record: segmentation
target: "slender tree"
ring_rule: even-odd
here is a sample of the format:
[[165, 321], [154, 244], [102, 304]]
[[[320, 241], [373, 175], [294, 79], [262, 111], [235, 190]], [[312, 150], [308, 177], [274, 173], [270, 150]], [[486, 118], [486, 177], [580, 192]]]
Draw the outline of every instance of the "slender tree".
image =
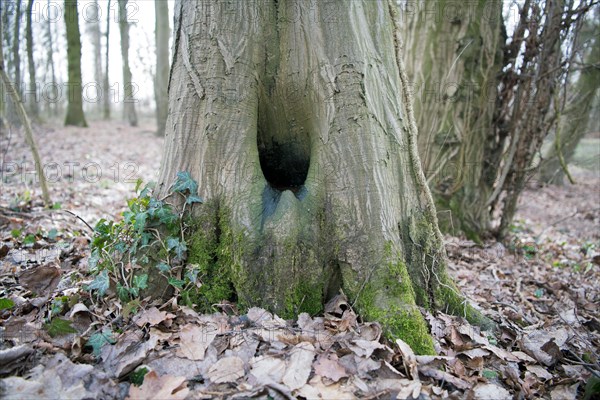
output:
[[29, 92], [27, 97], [28, 99], [28, 108], [33, 119], [39, 118], [39, 109], [38, 102], [39, 102], [36, 77], [36, 69], [33, 54], [34, 45], [33, 40], [32, 17], [34, 0], [29, 0], [27, 5], [26, 14], [26, 46], [28, 63], [29, 79]]
[[6, 89], [14, 105], [17, 114], [24, 128], [25, 140], [31, 151], [34, 160], [36, 172], [40, 181], [40, 186], [44, 203], [48, 208], [52, 203], [47, 186], [47, 182], [44, 174], [42, 161], [38, 151], [37, 145], [34, 138], [32, 127], [18, 92], [9, 78], [4, 67], [4, 55], [2, 36], [3, 31], [2, 26], [2, 15], [3, 11], [2, 4], [0, 4], [0, 82]]
[[103, 83], [103, 116], [106, 120], [110, 119], [110, 103], [109, 70], [109, 66], [110, 24], [110, 10], [111, 0], [107, 0], [107, 5], [106, 27], [105, 36], [105, 69]]
[[[52, 101], [47, 101], [46, 103], [49, 111], [52, 110], [54, 115], [56, 114], [58, 102], [58, 89], [56, 77], [54, 58], [54, 42], [52, 33], [52, 29], [53, 25], [52, 18], [48, 17], [46, 21], [46, 63], [47, 69], [50, 74], [50, 81], [52, 89]], [[48, 0], [48, 10], [52, 9], [51, 8], [51, 0]]]
[[156, 114], [157, 126], [157, 134], [161, 136], [164, 134], [168, 110], [168, 93], [169, 65], [169, 52], [168, 43], [170, 34], [169, 27], [168, 5], [166, 1], [160, 0], [155, 0], [155, 32], [156, 54], [156, 71], [154, 91], [155, 91]]
[[582, 30], [578, 35], [573, 62], [574, 68], [573, 73], [576, 77], [568, 82], [563, 94], [566, 104], [564, 110], [559, 110], [560, 116], [557, 122], [552, 145], [548, 149], [543, 155], [543, 159], [540, 169], [540, 177], [545, 182], [562, 184], [565, 174], [572, 180], [567, 168], [567, 163], [571, 160], [580, 141], [588, 132], [600, 132], [600, 124], [598, 116], [594, 116], [594, 108], [599, 108], [600, 88], [600, 8], [597, 6], [595, 12], [590, 14], [583, 25]]
[[[86, 10], [90, 10], [86, 16], [86, 29], [91, 41], [93, 54], [94, 82], [100, 94], [104, 83], [103, 78], [101, 46], [100, 14], [100, 7], [97, 0], [94, 0]], [[98, 97], [97, 109], [103, 108], [103, 104]], [[107, 95], [105, 92], [103, 95]]]
[[68, 68], [68, 83], [67, 100], [68, 98], [67, 112], [65, 120], [65, 125], [71, 125], [87, 127], [87, 123], [83, 112], [82, 89], [81, 60], [81, 46], [77, 2], [76, 0], [65, 0], [64, 7], [65, 5], [64, 15], [66, 26], [67, 46]]
[[[381, 321], [390, 337], [401, 337], [421, 354], [434, 351], [418, 306], [453, 311], [481, 324], [486, 321], [466, 303], [446, 273], [446, 257], [432, 199], [418, 158], [416, 129], [407, 77], [401, 58], [402, 48], [396, 1], [308, 2], [297, 0], [282, 0], [236, 2], [233, 9], [227, 2], [201, 1], [178, 1], [174, 26], [175, 38], [164, 155], [157, 191], [158, 198], [168, 195], [177, 173], [185, 170], [196, 180], [205, 203], [195, 207], [193, 232], [188, 238], [188, 262], [207, 270], [207, 284], [212, 273], [231, 285], [231, 292], [221, 291], [214, 296], [236, 298], [242, 307], [260, 305], [288, 317], [300, 312], [319, 313], [324, 303], [342, 289], [365, 319]], [[157, 294], [161, 279], [155, 273], [150, 283]]]
[[21, 0], [16, 0], [15, 5], [14, 28], [12, 52], [13, 56], [12, 60], [14, 69], [13, 71], [14, 79], [14, 85], [20, 95], [22, 87], [21, 75], [20, 52], [20, 24], [22, 11], [21, 8]]
[[124, 107], [125, 117], [131, 126], [137, 126], [138, 122], [135, 105], [136, 100], [133, 91], [134, 87], [129, 61], [129, 47], [130, 43], [129, 36], [129, 23], [127, 13], [127, 6], [128, 0], [118, 0], [119, 18], [119, 25], [121, 40], [121, 50], [123, 65], [123, 80], [124, 102]]

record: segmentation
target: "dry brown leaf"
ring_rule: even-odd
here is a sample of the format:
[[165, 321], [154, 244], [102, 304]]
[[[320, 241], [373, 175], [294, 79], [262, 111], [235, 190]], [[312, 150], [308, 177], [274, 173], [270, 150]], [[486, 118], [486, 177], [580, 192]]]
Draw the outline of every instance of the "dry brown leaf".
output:
[[119, 337], [115, 345], [107, 345], [102, 348], [101, 357], [105, 366], [105, 370], [110, 372], [115, 378], [120, 378], [132, 371], [145, 360], [149, 353], [154, 349], [157, 344], [157, 337], [151, 336], [147, 341], [142, 341], [142, 333], [138, 331], [128, 331], [120, 337]]
[[396, 343], [401, 354], [404, 367], [409, 377], [415, 380], [419, 379], [418, 373], [418, 369], [416, 357], [413, 351], [408, 344], [400, 339], [396, 339]]
[[545, 379], [543, 380], [548, 380], [552, 379], [553, 375], [548, 372], [545, 368], [538, 365], [530, 365], [526, 366], [526, 369], [540, 378]]
[[250, 363], [251, 368], [250, 373], [256, 380], [258, 384], [257, 386], [264, 386], [273, 383], [280, 383], [283, 377], [285, 370], [285, 361], [279, 358], [268, 356], [259, 356], [251, 360]]
[[160, 311], [157, 307], [153, 307], [134, 317], [135, 322], [139, 327], [143, 327], [146, 323], [153, 327], [168, 319], [176, 318], [174, 314], [168, 313], [165, 311]]
[[338, 382], [341, 378], [348, 377], [348, 374], [345, 369], [338, 361], [338, 356], [334, 353], [325, 353], [320, 355], [314, 365], [314, 369], [316, 374], [329, 379], [334, 382]]
[[[557, 361], [559, 354], [557, 354], [556, 349], [562, 347], [568, 339], [569, 335], [567, 329], [562, 329], [550, 330], [537, 330], [527, 333], [520, 341], [522, 349], [537, 360], [542, 363], [548, 366], [552, 365]], [[544, 350], [547, 349], [550, 353]]]
[[286, 363], [286, 371], [282, 378], [282, 383], [286, 385], [291, 391], [298, 389], [305, 385], [310, 375], [313, 360], [315, 356], [315, 348], [311, 343], [303, 342], [294, 347], [291, 351], [290, 356]]
[[360, 339], [356, 339], [348, 343], [348, 348], [354, 352], [358, 356], [363, 357], [367, 357], [367, 358], [371, 356], [375, 350], [384, 348], [384, 345], [376, 341], [371, 341]]
[[180, 376], [164, 375], [159, 377], [155, 371], [151, 371], [145, 375], [142, 385], [138, 387], [131, 385], [127, 399], [136, 400], [161, 400], [165, 399], [174, 400], [182, 400], [186, 398], [189, 393], [189, 389], [185, 386], [186, 378]]
[[53, 292], [53, 291], [57, 286], [60, 281], [61, 273], [61, 268], [54, 263], [50, 263], [45, 265], [31, 268], [19, 274], [18, 279], [20, 285], [33, 292], [39, 297], [46, 296]]
[[245, 375], [244, 362], [241, 358], [234, 356], [222, 358], [209, 368], [208, 377], [213, 383], [227, 383], [234, 382]]
[[216, 327], [204, 325], [188, 324], [181, 328], [179, 335], [180, 337], [180, 346], [176, 353], [177, 356], [187, 358], [191, 360], [203, 360], [207, 349], [217, 335]]
[[575, 400], [577, 397], [577, 391], [579, 386], [579, 382], [572, 385], [561, 385], [556, 387], [551, 390], [550, 396], [552, 400]]
[[322, 376], [316, 375], [309, 380], [310, 381], [293, 393], [298, 397], [303, 397], [307, 399], [355, 399], [356, 397], [353, 392], [352, 386], [342, 385], [339, 383], [334, 383], [327, 386], [322, 380]]
[[482, 400], [510, 400], [514, 398], [507, 390], [500, 386], [490, 383], [480, 383], [473, 388], [474, 398]]

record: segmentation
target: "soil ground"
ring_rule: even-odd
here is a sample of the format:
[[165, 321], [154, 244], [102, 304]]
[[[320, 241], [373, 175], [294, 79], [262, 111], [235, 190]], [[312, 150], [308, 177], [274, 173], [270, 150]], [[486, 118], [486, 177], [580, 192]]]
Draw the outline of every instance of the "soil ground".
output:
[[[402, 398], [420, 394], [432, 398], [579, 398], [598, 390], [600, 333], [600, 138], [585, 138], [571, 166], [576, 185], [544, 186], [532, 180], [521, 198], [509, 238], [503, 243], [488, 242], [481, 246], [459, 237], [446, 236], [451, 272], [463, 293], [500, 326], [497, 332], [481, 332], [459, 317], [426, 314], [440, 356], [434, 357], [415, 356], [402, 342], [392, 343], [381, 340], [377, 325], [361, 323], [359, 317], [337, 304], [329, 305], [324, 316], [301, 315], [297, 321], [283, 321], [263, 310], [251, 309], [246, 316], [220, 314], [200, 315], [174, 301], [159, 305], [142, 299], [134, 316], [128, 315], [112, 293], [99, 300], [87, 293], [89, 242], [93, 234], [86, 223], [92, 226], [101, 218], [119, 219], [139, 177], [146, 182], [157, 179], [164, 139], [155, 136], [150, 121], [132, 129], [122, 123], [96, 121], [88, 129], [47, 125], [36, 128], [35, 135], [49, 180], [54, 209], [43, 209], [29, 151], [19, 131], [0, 130], [0, 163], [3, 167], [0, 188], [0, 371], [0, 396], [11, 398], [95, 397], [138, 398], [290, 397], [311, 398]], [[52, 332], [52, 319], [63, 320], [76, 331]], [[208, 323], [221, 327], [211, 336], [192, 332]], [[104, 342], [92, 344], [98, 337], [106, 337]], [[149, 372], [139, 387], [144, 369]], [[195, 352], [186, 352], [186, 346], [192, 346]], [[325, 340], [317, 333], [328, 332]]]

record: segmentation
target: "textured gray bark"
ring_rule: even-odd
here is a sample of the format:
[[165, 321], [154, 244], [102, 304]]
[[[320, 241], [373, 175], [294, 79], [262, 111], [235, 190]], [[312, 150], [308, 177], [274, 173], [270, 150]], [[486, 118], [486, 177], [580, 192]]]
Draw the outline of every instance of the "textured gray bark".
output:
[[[88, 35], [89, 35], [93, 53], [94, 83], [100, 92], [103, 82], [101, 45], [100, 14], [101, 16], [98, 0], [94, 0], [92, 4], [86, 8], [87, 13], [86, 18], [86, 30]], [[103, 107], [99, 97], [96, 106], [99, 111]], [[108, 96], [108, 93], [103, 93], [104, 96]]]
[[484, 150], [488, 142], [494, 142], [493, 118], [497, 91], [497, 77], [502, 67], [502, 2], [498, 0], [471, 2], [456, 0], [440, 0], [433, 3], [421, 0], [404, 4], [401, 8], [404, 22], [403, 31], [406, 41], [406, 51], [404, 55], [408, 74], [412, 79], [415, 103], [415, 113], [419, 130], [419, 150], [426, 175], [431, 189], [434, 195], [444, 230], [455, 229], [465, 231], [470, 238], [476, 239], [478, 235], [491, 229], [489, 206], [486, 202], [493, 189], [494, 180], [483, 179]]
[[30, 114], [33, 119], [37, 119], [39, 116], [39, 111], [37, 95], [35, 65], [33, 54], [33, 37], [32, 24], [33, 0], [29, 0], [26, 11], [26, 46], [28, 63], [29, 81], [29, 92], [27, 97]]
[[169, 50], [168, 43], [170, 34], [168, 8], [167, 2], [163, 0], [155, 0], [155, 29], [156, 59], [155, 94], [157, 129], [157, 135], [163, 136], [164, 134], [168, 110], [168, 91], [169, 69]]
[[207, 227], [233, 239], [231, 276], [241, 305], [261, 305], [286, 315], [301, 311], [318, 312], [324, 301], [342, 288], [366, 318], [380, 320], [393, 333], [409, 339], [421, 352], [431, 351], [430, 341], [419, 337], [425, 326], [414, 302], [427, 307], [448, 307], [455, 312], [465, 311], [445, 272], [445, 257], [432, 202], [417, 155], [415, 127], [404, 73], [398, 61], [399, 44], [392, 17], [396, 11], [393, 3], [366, 1], [308, 2], [291, 0], [230, 2], [176, 2], [174, 57], [169, 92], [170, 109], [166, 131], [166, 143], [159, 183], [159, 195], [166, 195], [177, 171], [188, 171], [200, 184], [200, 195], [208, 201], [197, 209], [198, 220], [217, 209], [218, 227]]
[[111, 110], [110, 106], [109, 81], [109, 67], [110, 29], [110, 19], [111, 11], [110, 13], [111, 0], [107, 0], [107, 5], [106, 27], [105, 38], [106, 45], [105, 54], [105, 70], [103, 78], [103, 115], [104, 119], [110, 119], [110, 114]]
[[119, 25], [121, 40], [121, 51], [123, 67], [123, 76], [124, 108], [125, 117], [131, 126], [137, 126], [138, 121], [135, 106], [135, 99], [133, 93], [133, 87], [132, 76], [129, 64], [129, 22], [127, 16], [127, 6], [128, 0], [118, 0], [119, 18]]
[[71, 125], [87, 127], [87, 123], [83, 112], [82, 89], [81, 60], [81, 46], [77, 4], [77, 0], [65, 0], [64, 17], [66, 26], [67, 46], [68, 70], [67, 112], [65, 120], [65, 125]]

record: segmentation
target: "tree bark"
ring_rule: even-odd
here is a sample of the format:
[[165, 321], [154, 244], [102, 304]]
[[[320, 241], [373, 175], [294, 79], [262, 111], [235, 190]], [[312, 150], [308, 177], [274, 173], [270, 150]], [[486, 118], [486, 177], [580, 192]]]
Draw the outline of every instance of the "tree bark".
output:
[[[55, 66], [53, 58], [54, 50], [54, 42], [52, 34], [52, 23], [51, 18], [47, 18], [46, 25], [46, 42], [47, 50], [46, 55], [47, 63], [47, 67], [50, 72], [50, 78], [53, 91], [52, 94], [52, 101], [47, 101], [47, 110], [53, 114], [57, 114], [58, 106], [58, 90], [55, 70]], [[50, 1], [52, 0], [48, 0], [48, 7], [50, 10]]]
[[168, 3], [162, 0], [155, 0], [155, 32], [156, 54], [155, 100], [156, 104], [157, 135], [162, 136], [164, 135], [168, 109], [168, 90], [169, 68], [169, 51], [168, 44], [170, 33], [169, 26]]
[[[102, 61], [101, 48], [100, 11], [98, 0], [94, 0], [91, 4], [91, 6], [85, 9], [90, 11], [86, 16], [86, 29], [91, 41], [93, 54], [94, 80], [96, 86], [99, 94], [101, 92], [103, 83]], [[102, 107], [102, 103], [100, 103], [100, 96], [98, 96], [97, 108], [99, 111]], [[108, 94], [104, 93], [102, 94], [105, 96]]]
[[83, 112], [82, 91], [81, 58], [81, 46], [78, 13], [76, 0], [65, 0], [65, 9], [64, 13], [66, 28], [68, 68], [67, 112], [65, 120], [65, 125], [71, 125], [83, 127], [87, 127], [87, 123]]
[[571, 160], [580, 141], [588, 132], [600, 132], [600, 126], [598, 116], [594, 117], [594, 109], [600, 106], [598, 100], [600, 93], [600, 48], [599, 30], [600, 26], [598, 20], [600, 9], [596, 8], [596, 13], [587, 20], [578, 37], [577, 47], [574, 51], [582, 52], [575, 60], [580, 62], [581, 67], [577, 70], [578, 75], [574, 83], [567, 83], [567, 104], [556, 129], [560, 134], [557, 139], [556, 133], [552, 144], [545, 153], [540, 168], [540, 177], [543, 182], [559, 184], [563, 184], [565, 172], [560, 160], [559, 153], [567, 164]]
[[38, 95], [34, 58], [33, 55], [33, 43], [32, 20], [33, 4], [34, 0], [29, 0], [27, 5], [26, 16], [27, 20], [26, 29], [26, 42], [28, 63], [29, 79], [29, 83], [28, 104], [30, 113], [33, 119], [39, 118]]
[[416, 131], [407, 80], [399, 55], [403, 52], [394, 19], [397, 7], [392, 1], [312, 2], [289, 0], [247, 2], [176, 2], [174, 55], [169, 92], [170, 111], [166, 127], [166, 142], [157, 195], [165, 196], [178, 171], [188, 171], [199, 183], [201, 196], [208, 201], [195, 211], [195, 231], [189, 238], [189, 263], [203, 263], [225, 269], [241, 306], [260, 305], [288, 317], [300, 312], [319, 313], [326, 300], [343, 290], [365, 318], [382, 322], [391, 337], [401, 337], [420, 353], [432, 353], [432, 343], [417, 305], [464, 314], [473, 321], [484, 323], [484, 319], [464, 302], [446, 273], [446, 258], [432, 200], [421, 168], [417, 150]]
[[103, 116], [105, 120], [109, 120], [111, 110], [110, 105], [110, 101], [109, 72], [109, 68], [110, 28], [110, 6], [111, 0], [107, 0], [107, 5], [106, 27], [105, 38], [106, 45], [105, 56], [105, 70], [103, 78]]
[[15, 14], [13, 39], [12, 54], [13, 52], [14, 81], [14, 85], [20, 95], [22, 90], [20, 57], [20, 36], [21, 8], [21, 0], [15, 0]]
[[415, 113], [419, 130], [419, 152], [428, 181], [435, 198], [443, 230], [458, 229], [466, 233], [469, 238], [478, 240], [480, 234], [491, 230], [489, 208], [485, 203], [493, 189], [494, 180], [483, 180], [483, 153], [487, 142], [494, 139], [493, 123], [495, 100], [497, 96], [497, 77], [502, 67], [502, 49], [504, 38], [502, 34], [502, 1], [489, 1], [467, 2], [452, 0], [441, 0], [431, 4], [423, 0], [404, 4], [401, 13], [405, 22], [403, 32], [407, 42], [404, 58], [409, 76], [413, 78], [413, 88], [415, 95]]
[[128, 0], [118, 0], [119, 18], [119, 26], [121, 38], [121, 50], [123, 65], [123, 76], [124, 106], [125, 117], [131, 126], [137, 126], [138, 121], [135, 106], [136, 101], [133, 94], [133, 87], [132, 76], [129, 63], [129, 23], [127, 17], [127, 6]]

